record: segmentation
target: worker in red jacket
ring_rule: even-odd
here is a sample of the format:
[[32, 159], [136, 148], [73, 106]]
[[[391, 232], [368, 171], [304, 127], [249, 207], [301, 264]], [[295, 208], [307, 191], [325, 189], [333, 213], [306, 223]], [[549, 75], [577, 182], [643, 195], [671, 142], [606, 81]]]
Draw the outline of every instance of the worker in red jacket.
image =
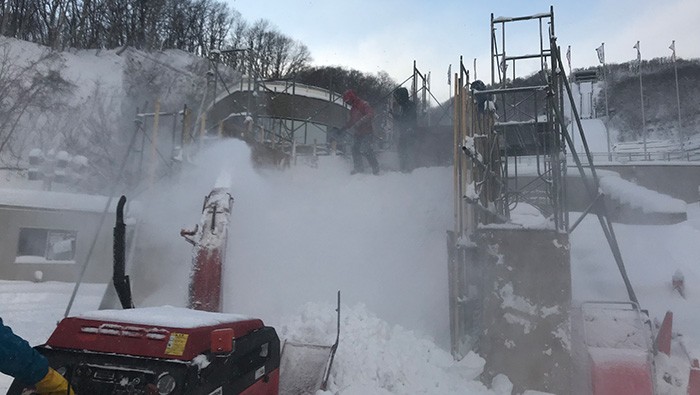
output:
[[[44, 395], [67, 395], [69, 390], [67, 380], [56, 371], [50, 367], [46, 358], [30, 346], [27, 341], [14, 334], [10, 328], [4, 325], [0, 317], [0, 372], [11, 376], [28, 386], [34, 386], [39, 394]], [[75, 395], [71, 388], [70, 394]]]
[[379, 166], [375, 155], [372, 148], [372, 142], [373, 134], [372, 121], [374, 113], [370, 105], [365, 101], [357, 97], [353, 90], [347, 90], [343, 96], [343, 100], [351, 106], [349, 119], [346, 126], [354, 135], [354, 141], [352, 149], [352, 153], [354, 168], [351, 174], [355, 174], [363, 171], [362, 153], [367, 158], [368, 162], [372, 169], [374, 174], [379, 174]]

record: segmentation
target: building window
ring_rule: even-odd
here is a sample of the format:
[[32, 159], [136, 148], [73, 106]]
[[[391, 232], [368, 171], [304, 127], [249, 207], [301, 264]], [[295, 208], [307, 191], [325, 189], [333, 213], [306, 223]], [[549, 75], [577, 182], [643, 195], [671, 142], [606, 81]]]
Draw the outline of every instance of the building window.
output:
[[20, 232], [16, 259], [14, 263], [74, 263], [77, 231], [44, 229], [34, 228], [21, 228]]

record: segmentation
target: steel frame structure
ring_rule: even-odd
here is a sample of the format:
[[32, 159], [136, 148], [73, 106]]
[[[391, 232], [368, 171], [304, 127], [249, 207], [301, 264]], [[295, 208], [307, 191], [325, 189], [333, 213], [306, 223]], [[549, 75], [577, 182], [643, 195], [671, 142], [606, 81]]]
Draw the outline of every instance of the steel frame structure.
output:
[[[565, 143], [560, 124], [556, 120], [556, 112], [564, 108], [559, 71], [555, 66], [556, 42], [550, 39], [554, 37], [554, 18], [553, 7], [550, 12], [528, 16], [511, 18], [491, 16], [491, 42], [492, 94], [500, 105], [496, 113], [497, 118], [494, 124], [494, 132], [501, 142], [501, 153], [503, 157], [503, 177], [505, 187], [502, 196], [506, 215], [521, 202], [526, 202], [537, 208], [547, 217], [551, 219], [556, 230], [566, 231], [568, 224], [568, 212], [566, 208], [565, 183], [566, 171]], [[527, 54], [512, 54], [507, 47], [507, 27], [514, 23], [525, 23], [535, 21], [538, 25], [539, 52]], [[530, 181], [523, 185], [519, 185], [520, 172], [518, 166], [518, 156], [534, 156], [536, 165]], [[519, 83], [517, 75], [518, 65], [527, 62], [536, 61], [538, 65], [533, 78], [529, 78], [525, 83]], [[512, 78], [508, 79], [508, 68]]]
[[[536, 132], [541, 143], [534, 153], [537, 157], [537, 181], [541, 183], [546, 194], [544, 202], [540, 199], [540, 204], [521, 189], [509, 187], [506, 181], [502, 198], [506, 203], [517, 204], [518, 198], [531, 202], [545, 214], [550, 214], [557, 231], [572, 232], [588, 213], [593, 213], [597, 216], [625, 285], [630, 301], [638, 303], [636, 296], [628, 277], [605, 201], [605, 196], [600, 192], [599, 179], [587, 142], [570, 84], [566, 75], [554, 28], [554, 8], [550, 7], [550, 12], [530, 16], [511, 18], [495, 18], [491, 15], [492, 49], [492, 70], [497, 65], [504, 65], [492, 78], [492, 84], [499, 87], [493, 93], [502, 97], [504, 104], [502, 111], [504, 118], [499, 118], [494, 125], [494, 135], [503, 141], [508, 123], [508, 110], [523, 106], [528, 101], [510, 101], [508, 96], [519, 90], [531, 93], [534, 100], [533, 107], [537, 108], [537, 92], [544, 91], [544, 117], [537, 113], [527, 123], [536, 125]], [[533, 20], [539, 21], [539, 53], [527, 55], [509, 55], [506, 51], [506, 27], [508, 23]], [[588, 208], [573, 224], [569, 223], [568, 210], [566, 206], [566, 197], [567, 147], [581, 177], [591, 202]], [[520, 88], [511, 88], [506, 77], [507, 65], [511, 62], [513, 73], [512, 83], [515, 79], [516, 63], [528, 59], [538, 59], [540, 63], [539, 75], [544, 85], [528, 86]], [[585, 167], [575, 148], [564, 117], [564, 101], [567, 101], [572, 111], [573, 119], [577, 126], [587, 163]], [[504, 179], [508, 180], [508, 148], [503, 149]], [[502, 48], [498, 51], [496, 29], [500, 25]], [[514, 165], [515, 180], [518, 175], [517, 169]], [[544, 130], [540, 132], [539, 125], [544, 125]], [[518, 109], [511, 112], [523, 113]], [[497, 82], [495, 75], [500, 78]]]
[[[479, 301], [483, 268], [480, 264], [476, 248], [477, 230], [485, 225], [510, 222], [511, 211], [521, 202], [532, 205], [551, 221], [553, 232], [571, 233], [588, 213], [593, 213], [597, 216], [625, 285], [630, 301], [638, 302], [627, 275], [603, 195], [600, 191], [599, 180], [561, 58], [554, 29], [554, 11], [552, 6], [550, 12], [522, 17], [491, 17], [491, 60], [492, 72], [491, 87], [477, 90], [469, 80], [469, 74], [460, 60], [460, 73], [455, 73], [454, 144], [454, 229], [448, 232], [449, 291], [452, 346], [452, 355], [458, 358], [466, 354], [466, 348], [478, 349], [478, 338], [482, 330], [479, 323], [482, 312]], [[539, 24], [539, 52], [532, 54], [514, 54], [507, 51], [506, 28], [509, 24], [533, 21]], [[590, 200], [588, 208], [571, 225], [566, 200], [567, 156], [573, 160]], [[563, 114], [565, 101], [569, 104], [585, 152], [586, 166], [576, 151]], [[533, 77], [521, 80], [516, 73], [517, 66], [527, 60], [539, 63]], [[536, 167], [527, 174], [517, 167], [519, 156], [534, 156]], [[508, 79], [509, 68], [512, 73]]]

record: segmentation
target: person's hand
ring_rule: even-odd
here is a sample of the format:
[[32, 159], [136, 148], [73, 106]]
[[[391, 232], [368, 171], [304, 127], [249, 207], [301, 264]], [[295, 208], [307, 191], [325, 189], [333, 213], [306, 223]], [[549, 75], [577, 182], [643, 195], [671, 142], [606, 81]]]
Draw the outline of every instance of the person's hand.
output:
[[75, 394], [71, 387], [70, 392], [68, 383], [66, 379], [51, 367], [49, 367], [49, 370], [45, 377], [35, 385], [37, 392], [42, 395], [67, 395], [65, 394], [75, 395]]

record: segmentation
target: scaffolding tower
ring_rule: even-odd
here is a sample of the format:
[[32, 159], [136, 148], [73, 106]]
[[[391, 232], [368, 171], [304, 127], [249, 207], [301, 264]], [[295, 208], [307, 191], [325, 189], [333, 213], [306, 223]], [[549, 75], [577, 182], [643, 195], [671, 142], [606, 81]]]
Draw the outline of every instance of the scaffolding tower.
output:
[[[632, 302], [637, 300], [628, 278], [599, 184], [598, 178], [563, 64], [554, 29], [554, 11], [552, 6], [550, 12], [520, 17], [490, 17], [492, 79], [489, 86], [480, 81], [470, 81], [468, 72], [460, 60], [459, 72], [455, 73], [454, 142], [454, 229], [448, 231], [448, 253], [450, 320], [453, 356], [459, 359], [471, 350], [490, 352], [498, 358], [497, 342], [487, 338], [499, 330], [490, 319], [498, 319], [498, 295], [494, 295], [494, 283], [533, 281], [519, 296], [546, 304], [561, 302], [560, 306], [568, 306], [571, 297], [568, 246], [568, 236], [590, 212], [597, 216]], [[567, 149], [573, 162], [570, 169], [580, 176], [590, 203], [581, 216], [571, 223], [567, 205]], [[544, 229], [524, 229], [513, 224], [512, 213], [521, 204], [527, 204], [537, 209], [547, 221]], [[564, 114], [565, 103], [571, 110], [571, 122], [576, 124], [587, 161], [586, 168], [575, 150]], [[535, 289], [531, 286], [541, 280], [530, 272], [534, 268], [547, 273], [548, 278], [558, 278], [559, 284], [552, 282], [551, 288], [568, 287], [568, 293], [557, 294], [545, 286]], [[522, 54], [523, 24], [537, 35], [537, 44]], [[506, 33], [518, 33], [518, 48], [510, 48]], [[568, 316], [560, 316], [555, 324], [568, 322]], [[540, 338], [520, 342], [547, 340], [545, 330]], [[506, 265], [490, 265], [495, 260], [500, 264], [505, 259]], [[500, 252], [489, 251], [496, 246]], [[510, 267], [504, 272], [500, 267]]]

